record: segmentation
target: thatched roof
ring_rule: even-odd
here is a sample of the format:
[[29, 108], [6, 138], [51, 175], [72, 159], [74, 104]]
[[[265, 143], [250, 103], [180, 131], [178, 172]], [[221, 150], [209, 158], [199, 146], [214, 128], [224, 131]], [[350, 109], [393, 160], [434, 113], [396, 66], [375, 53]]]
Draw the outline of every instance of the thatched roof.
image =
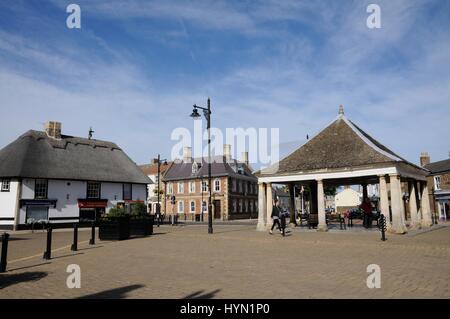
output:
[[[297, 174], [310, 171], [354, 168], [354, 167], [377, 166], [385, 165], [391, 163], [406, 163], [415, 166], [404, 159], [370, 136], [351, 121], [346, 118], [342, 112], [333, 122], [299, 148], [276, 164], [275, 165], [257, 173], [257, 175], [291, 174]], [[272, 172], [273, 167], [279, 166], [277, 172]]]
[[152, 182], [126, 154], [115, 144], [110, 142], [62, 135], [61, 139], [50, 138], [45, 132], [30, 130], [0, 151], [0, 177], [14, 177], [33, 178], [79, 180], [147, 184]]

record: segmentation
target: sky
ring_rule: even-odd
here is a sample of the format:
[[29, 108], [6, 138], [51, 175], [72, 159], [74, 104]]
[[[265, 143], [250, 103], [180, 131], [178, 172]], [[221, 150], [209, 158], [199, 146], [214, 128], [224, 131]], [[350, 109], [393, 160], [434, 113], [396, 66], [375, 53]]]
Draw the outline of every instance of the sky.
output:
[[[418, 163], [420, 152], [429, 151], [432, 161], [448, 159], [450, 147], [450, 1], [415, 0], [301, 1], [288, 0], [218, 1], [62, 0], [1, 0], [0, 8], [0, 149], [30, 129], [42, 130], [44, 121], [53, 120], [62, 122], [63, 134], [87, 137], [89, 128], [93, 126], [95, 138], [116, 142], [137, 164], [147, 163], [159, 153], [164, 157], [170, 157], [172, 148], [177, 142], [170, 139], [173, 129], [183, 127], [193, 131], [193, 120], [189, 117], [194, 103], [205, 107], [207, 97], [211, 98], [213, 126], [223, 130], [227, 128], [279, 128], [280, 155], [284, 156], [305, 142], [306, 135], [314, 136], [337, 116], [339, 104], [344, 106], [346, 116], [382, 143], [411, 162]], [[81, 29], [68, 29], [66, 7], [73, 2], [81, 7]], [[377, 3], [381, 9], [381, 29], [369, 29], [366, 24], [369, 3]]]

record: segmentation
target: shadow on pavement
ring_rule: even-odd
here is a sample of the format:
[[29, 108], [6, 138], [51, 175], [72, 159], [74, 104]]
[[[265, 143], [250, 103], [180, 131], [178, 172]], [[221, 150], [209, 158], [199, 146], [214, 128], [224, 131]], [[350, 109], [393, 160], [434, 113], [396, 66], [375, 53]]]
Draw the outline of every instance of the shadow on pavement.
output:
[[0, 275], [0, 289], [3, 289], [7, 287], [12, 285], [17, 284], [24, 282], [37, 281], [47, 276], [49, 274], [46, 272], [24, 272], [26, 273], [14, 274], [6, 274]]
[[80, 297], [76, 299], [119, 299], [126, 298], [126, 294], [130, 292], [131, 291], [144, 287], [144, 285], [138, 284], [134, 285], [131, 285], [104, 291], [97, 293]]
[[33, 265], [27, 266], [16, 268], [8, 269], [8, 271], [14, 271], [26, 269], [32, 268], [44, 265], [51, 264], [51, 262], [44, 262], [42, 263], [41, 263]]
[[204, 293], [204, 290], [198, 291], [184, 297], [181, 299], [210, 299], [214, 297], [221, 289], [217, 289], [208, 293]]

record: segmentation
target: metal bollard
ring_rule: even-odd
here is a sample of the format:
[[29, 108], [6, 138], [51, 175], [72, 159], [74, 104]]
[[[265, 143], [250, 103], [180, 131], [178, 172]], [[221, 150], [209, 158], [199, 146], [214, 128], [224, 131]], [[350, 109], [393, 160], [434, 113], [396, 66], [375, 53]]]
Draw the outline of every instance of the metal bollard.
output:
[[7, 233], [4, 233], [2, 236], [2, 248], [1, 252], [0, 269], [0, 273], [2, 273], [6, 271], [7, 263], [7, 256], [8, 246], [9, 236], [11, 236]]
[[386, 241], [385, 233], [387, 229], [386, 220], [385, 216], [382, 214], [380, 214], [379, 221], [379, 228], [381, 232], [381, 239], [382, 241]]
[[89, 242], [89, 245], [95, 245], [95, 220], [92, 224], [91, 233], [91, 238]]
[[47, 232], [47, 237], [46, 250], [44, 253], [43, 258], [47, 260], [50, 260], [51, 258], [51, 251], [52, 233], [52, 229], [50, 225], [48, 225]]
[[73, 243], [71, 247], [71, 251], [77, 251], [78, 234], [78, 224], [74, 224], [74, 228]]

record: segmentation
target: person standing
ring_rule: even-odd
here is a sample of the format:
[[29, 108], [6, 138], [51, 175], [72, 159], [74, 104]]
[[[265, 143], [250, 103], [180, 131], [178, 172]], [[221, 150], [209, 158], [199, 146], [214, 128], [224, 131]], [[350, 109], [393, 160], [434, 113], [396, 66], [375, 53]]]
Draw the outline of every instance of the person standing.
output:
[[274, 204], [272, 210], [271, 217], [273, 220], [273, 224], [270, 231], [268, 232], [271, 234], [273, 234], [273, 230], [276, 224], [280, 233], [282, 233], [281, 224], [280, 225], [281, 210], [279, 206], [279, 203], [277, 199], [275, 199]]
[[363, 202], [360, 206], [360, 209], [363, 210], [364, 215], [363, 218], [363, 226], [366, 228], [370, 228], [372, 223], [372, 212], [373, 208], [371, 204], [370, 199], [366, 197], [367, 198], [364, 198]]

